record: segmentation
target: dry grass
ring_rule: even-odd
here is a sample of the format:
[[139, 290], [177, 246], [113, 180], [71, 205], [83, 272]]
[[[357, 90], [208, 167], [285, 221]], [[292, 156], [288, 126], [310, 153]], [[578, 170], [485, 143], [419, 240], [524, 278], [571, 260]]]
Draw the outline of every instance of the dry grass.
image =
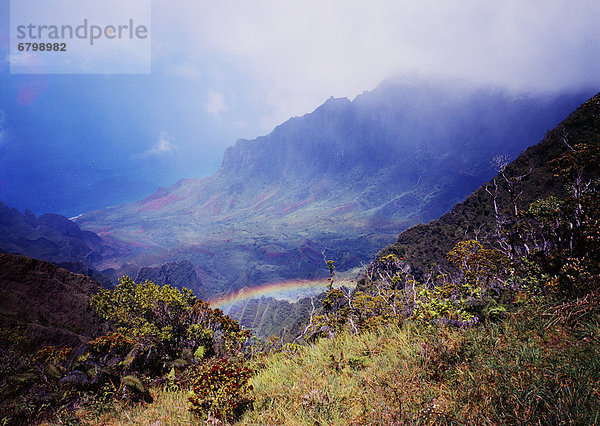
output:
[[503, 322], [464, 330], [442, 328], [432, 331], [409, 328], [387, 327], [376, 332], [323, 341], [296, 354], [278, 354], [267, 360], [265, 368], [252, 379], [256, 398], [254, 410], [246, 414], [243, 424], [438, 424], [597, 424], [600, 420], [600, 328], [598, 300], [587, 300], [584, 305], [578, 304], [578, 321], [572, 321], [571, 306], [525, 309]]
[[[251, 380], [254, 389], [255, 407], [239, 420], [240, 424], [296, 425], [429, 424], [599, 424], [600, 418], [600, 298], [595, 296], [581, 302], [541, 308], [536, 306], [524, 309], [498, 324], [489, 324], [470, 329], [441, 328], [434, 331], [415, 328], [390, 326], [363, 335], [344, 335], [293, 351], [276, 353], [264, 358], [261, 367]], [[195, 424], [204, 423], [188, 412], [187, 392], [170, 393], [155, 389], [153, 404], [127, 408], [119, 407], [113, 412], [96, 414], [83, 410], [75, 412], [73, 417], [81, 424], [120, 425], [124, 424], [157, 425]]]

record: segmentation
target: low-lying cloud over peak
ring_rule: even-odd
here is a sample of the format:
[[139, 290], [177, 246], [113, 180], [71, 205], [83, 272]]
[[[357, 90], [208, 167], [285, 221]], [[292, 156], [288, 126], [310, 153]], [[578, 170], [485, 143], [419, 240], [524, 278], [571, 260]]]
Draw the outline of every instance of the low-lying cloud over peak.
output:
[[[475, 2], [467, 0], [439, 0], [426, 2], [379, 0], [369, 2], [348, 0], [285, 2], [266, 0], [243, 2], [233, 0], [207, 4], [193, 0], [182, 0], [174, 8], [172, 2], [157, 1], [155, 28], [177, 29], [178, 37], [195, 52], [211, 52], [234, 68], [239, 67], [255, 82], [266, 86], [265, 100], [271, 105], [274, 121], [307, 112], [329, 96], [353, 96], [373, 87], [392, 73], [466, 80], [475, 84], [490, 84], [514, 90], [547, 91], [593, 85], [600, 81], [600, 8], [596, 0], [557, 1], [513, 0], [498, 2]], [[232, 70], [224, 66], [221, 71], [226, 74]], [[170, 36], [164, 32], [159, 38]]]

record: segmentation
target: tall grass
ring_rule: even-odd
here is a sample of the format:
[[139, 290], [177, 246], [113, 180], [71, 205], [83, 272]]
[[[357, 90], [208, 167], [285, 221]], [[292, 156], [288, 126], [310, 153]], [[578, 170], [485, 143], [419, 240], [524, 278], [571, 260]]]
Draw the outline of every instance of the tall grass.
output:
[[[256, 399], [253, 410], [241, 421], [245, 424], [389, 424], [400, 423], [485, 424], [562, 423], [595, 424], [600, 422], [600, 362], [598, 298], [594, 297], [576, 307], [566, 305], [525, 308], [500, 323], [469, 329], [440, 329], [428, 331], [412, 327], [389, 326], [378, 331], [359, 335], [345, 335], [336, 339], [323, 341], [292, 354], [279, 353], [267, 360], [265, 368], [252, 379]], [[579, 309], [579, 314], [573, 315], [574, 308]]]
[[[239, 420], [240, 424], [296, 425], [413, 424], [600, 424], [600, 296], [593, 294], [583, 299], [558, 305], [530, 306], [508, 316], [503, 321], [466, 329], [439, 328], [434, 330], [408, 325], [400, 326], [388, 325], [378, 330], [357, 335], [345, 334], [310, 346], [281, 351], [256, 360], [256, 373], [252, 378], [254, 406]], [[134, 407], [122, 407], [103, 413], [80, 410], [63, 417], [65, 424], [97, 424], [110, 425], [133, 424], [156, 425], [197, 424], [207, 421], [188, 412], [188, 392], [167, 392], [155, 388], [153, 404]]]

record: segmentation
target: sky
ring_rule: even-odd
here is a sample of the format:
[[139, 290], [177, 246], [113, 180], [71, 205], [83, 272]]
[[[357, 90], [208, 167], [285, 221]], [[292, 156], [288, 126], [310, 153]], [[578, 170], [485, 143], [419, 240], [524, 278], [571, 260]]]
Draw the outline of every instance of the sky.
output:
[[[600, 75], [600, 3], [596, 0], [479, 0], [436, 0], [424, 1], [389, 0], [305, 0], [291, 3], [279, 0], [151, 0], [150, 74], [10, 74], [11, 51], [9, 0], [0, 0], [0, 200], [22, 211], [27, 207], [37, 214], [52, 212], [71, 216], [107, 206], [133, 201], [184, 178], [209, 176], [218, 169], [224, 150], [239, 138], [252, 138], [265, 134], [289, 118], [309, 113], [331, 96], [353, 98], [366, 90], [372, 90], [386, 78], [431, 80], [502, 88], [515, 92], [549, 92], [599, 87]], [[38, 4], [51, 10], [55, 0], [39, 0]]]

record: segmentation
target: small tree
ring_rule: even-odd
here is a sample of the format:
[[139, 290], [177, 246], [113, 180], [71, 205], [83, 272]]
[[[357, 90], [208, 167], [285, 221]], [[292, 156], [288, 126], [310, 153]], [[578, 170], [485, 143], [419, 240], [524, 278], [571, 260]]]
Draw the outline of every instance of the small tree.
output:
[[119, 332], [146, 347], [154, 346], [162, 357], [170, 359], [182, 357], [186, 353], [195, 354], [201, 346], [204, 357], [215, 354], [220, 356], [237, 355], [243, 348], [243, 342], [251, 335], [250, 331], [242, 329], [237, 322], [225, 315], [218, 309], [211, 309], [209, 304], [195, 297], [191, 291], [185, 288], [179, 290], [168, 285], [161, 286], [149, 281], [136, 284], [131, 278], [123, 276], [114, 290], [104, 290], [92, 298], [92, 305], [100, 315], [114, 324]]
[[503, 287], [506, 280], [510, 274], [510, 261], [500, 250], [484, 248], [480, 241], [470, 240], [458, 242], [453, 249], [447, 255], [449, 263], [456, 267], [459, 273], [454, 279], [456, 296], [471, 299], [479, 299], [486, 298], [486, 293], [494, 292], [496, 296], [500, 296]]
[[160, 286], [148, 280], [142, 283], [136, 284], [129, 276], [123, 276], [114, 290], [103, 290], [92, 298], [91, 303], [99, 315], [113, 323], [119, 332], [128, 337], [145, 345], [157, 345], [161, 352], [172, 358], [180, 357], [182, 348], [188, 339], [189, 317], [196, 299], [192, 291], [184, 288], [181, 291], [168, 285]]

